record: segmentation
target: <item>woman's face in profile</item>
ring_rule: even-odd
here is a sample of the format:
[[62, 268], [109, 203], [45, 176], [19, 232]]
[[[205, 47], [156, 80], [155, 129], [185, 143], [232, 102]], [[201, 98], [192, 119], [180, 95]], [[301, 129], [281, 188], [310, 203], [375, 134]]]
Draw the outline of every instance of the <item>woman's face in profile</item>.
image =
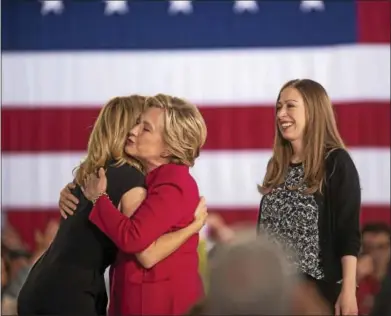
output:
[[165, 155], [166, 148], [163, 135], [164, 135], [164, 109], [153, 107], [146, 110], [142, 116], [140, 122], [131, 131], [125, 146], [125, 151], [127, 154], [147, 163], [152, 163], [159, 162]]

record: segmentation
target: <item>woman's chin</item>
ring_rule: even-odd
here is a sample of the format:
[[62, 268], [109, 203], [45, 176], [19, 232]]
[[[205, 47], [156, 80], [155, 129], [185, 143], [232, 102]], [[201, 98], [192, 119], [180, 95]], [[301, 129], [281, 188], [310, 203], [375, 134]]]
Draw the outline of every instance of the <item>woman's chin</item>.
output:
[[283, 139], [289, 142], [291, 142], [295, 140], [295, 137], [293, 135], [289, 135], [289, 133], [285, 134], [282, 134]]
[[136, 154], [136, 150], [132, 147], [134, 146], [126, 146], [124, 150], [125, 152], [128, 156], [135, 157], [137, 153]]
[[135, 152], [126, 153], [129, 154], [127, 155], [134, 159], [143, 164], [144, 163], [144, 159], [142, 159], [142, 157]]

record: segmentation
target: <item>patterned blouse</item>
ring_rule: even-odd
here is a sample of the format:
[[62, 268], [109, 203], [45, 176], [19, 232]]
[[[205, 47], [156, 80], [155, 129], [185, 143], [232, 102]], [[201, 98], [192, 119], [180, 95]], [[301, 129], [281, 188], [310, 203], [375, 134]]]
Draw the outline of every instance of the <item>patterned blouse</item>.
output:
[[324, 279], [324, 272], [321, 263], [321, 255], [320, 251], [318, 223], [319, 207], [313, 194], [304, 194], [304, 190], [308, 187], [302, 183], [297, 190], [289, 190], [288, 187], [294, 187], [298, 185], [302, 182], [304, 175], [304, 169], [302, 164], [291, 164], [286, 177], [285, 182], [262, 197], [258, 227], [266, 232], [277, 242], [281, 244], [288, 252], [288, 259], [299, 272], [306, 274], [316, 279]]

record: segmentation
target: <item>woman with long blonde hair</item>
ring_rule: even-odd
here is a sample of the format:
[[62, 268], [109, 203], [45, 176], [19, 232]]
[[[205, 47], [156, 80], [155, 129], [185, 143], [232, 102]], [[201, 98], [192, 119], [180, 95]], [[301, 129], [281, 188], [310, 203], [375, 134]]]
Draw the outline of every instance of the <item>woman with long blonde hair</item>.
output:
[[337, 315], [357, 315], [356, 286], [356, 271], [357, 257], [360, 247], [359, 215], [361, 200], [361, 192], [358, 173], [338, 131], [331, 101], [325, 89], [317, 82], [308, 79], [288, 81], [281, 89], [276, 103], [276, 127], [273, 154], [267, 166], [265, 178], [259, 189], [263, 195], [260, 205], [258, 228], [266, 231], [296, 255], [291, 259], [294, 267], [316, 285], [320, 291], [334, 309]]
[[[93, 205], [83, 195], [82, 188], [88, 174], [96, 173], [99, 168], [105, 168], [108, 183], [107, 194], [111, 201], [125, 216], [131, 216], [145, 196], [144, 174], [140, 163], [126, 154], [125, 149], [129, 131], [135, 126], [144, 110], [145, 97], [136, 95], [117, 97], [109, 101], [101, 111], [95, 123], [89, 139], [87, 156], [75, 170], [75, 186], [71, 193], [78, 199], [77, 207], [74, 215], [62, 220], [56, 236], [50, 246], [33, 267], [18, 297], [18, 315], [105, 315], [107, 307], [107, 297], [104, 279], [104, 271], [111, 264], [110, 276], [116, 275], [117, 249], [114, 243], [94, 225], [88, 219]], [[202, 211], [191, 224], [179, 231], [161, 236], [156, 242], [135, 254], [140, 265], [151, 265], [151, 261], [158, 262], [173, 252], [192, 235], [197, 233], [204, 223]]]

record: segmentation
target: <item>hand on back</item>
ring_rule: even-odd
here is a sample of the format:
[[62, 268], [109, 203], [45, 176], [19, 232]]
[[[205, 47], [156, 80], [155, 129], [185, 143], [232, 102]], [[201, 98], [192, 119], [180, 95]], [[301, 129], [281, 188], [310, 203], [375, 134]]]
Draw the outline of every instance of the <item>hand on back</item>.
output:
[[[84, 182], [84, 185], [82, 189], [83, 193], [88, 200], [92, 201], [98, 197], [101, 193], [105, 192], [107, 185], [107, 180], [104, 169], [102, 167], [99, 171], [99, 178], [94, 173], [87, 176]], [[70, 182], [61, 190], [60, 194], [59, 205], [61, 216], [66, 219], [68, 216], [72, 216], [77, 207], [79, 201], [76, 196], [72, 194], [71, 190], [76, 187], [76, 183]]]

